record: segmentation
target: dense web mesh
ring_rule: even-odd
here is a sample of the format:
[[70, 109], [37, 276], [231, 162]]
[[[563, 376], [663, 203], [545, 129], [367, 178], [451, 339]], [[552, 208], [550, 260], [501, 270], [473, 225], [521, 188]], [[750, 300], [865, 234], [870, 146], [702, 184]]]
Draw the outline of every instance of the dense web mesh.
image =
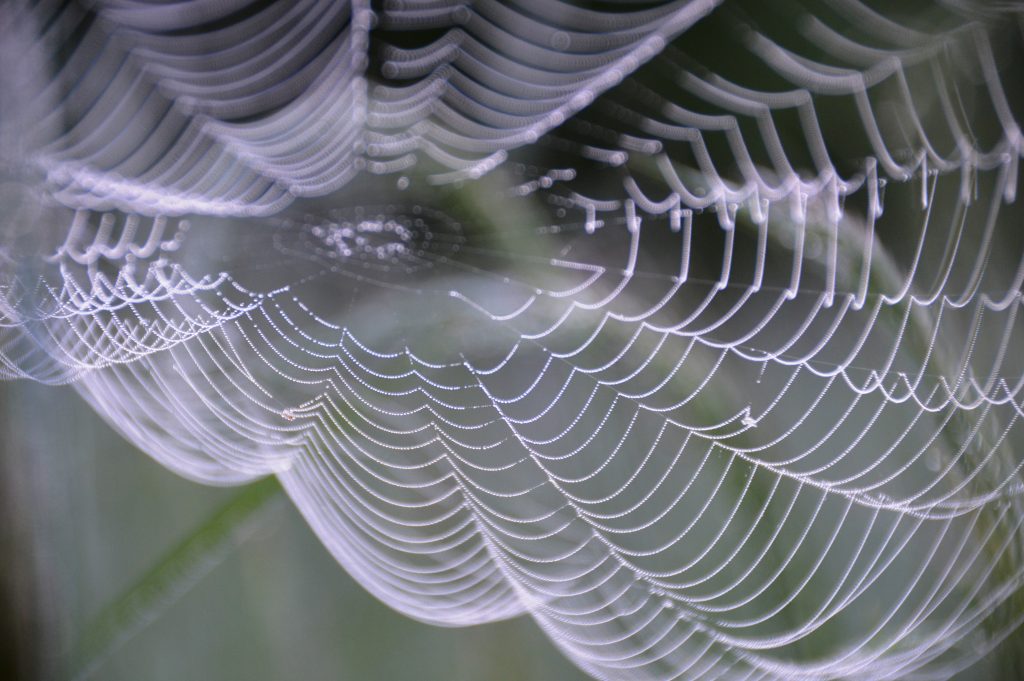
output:
[[5, 212], [0, 240], [0, 376], [70, 384], [123, 435], [171, 470], [206, 484], [238, 484], [275, 474], [329, 551], [364, 586], [394, 608], [427, 622], [462, 626], [528, 613], [575, 663], [598, 679], [946, 678], [984, 655], [1020, 624], [1022, 616], [1022, 433], [1024, 242], [1020, 229], [1022, 17], [1014, 6], [951, 0], [889, 6], [857, 0], [632, 2], [356, 0], [350, 1], [43, 2], [2, 8], [0, 95], [0, 188]]

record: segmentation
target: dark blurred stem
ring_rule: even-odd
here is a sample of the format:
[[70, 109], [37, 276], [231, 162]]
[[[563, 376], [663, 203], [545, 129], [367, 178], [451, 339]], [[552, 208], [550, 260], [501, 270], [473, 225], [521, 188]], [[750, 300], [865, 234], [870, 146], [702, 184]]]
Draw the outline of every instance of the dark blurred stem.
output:
[[21, 681], [48, 681], [56, 676], [55, 659], [46, 652], [56, 645], [52, 635], [54, 612], [49, 599], [45, 598], [37, 544], [33, 532], [33, 517], [24, 511], [31, 506], [34, 473], [32, 460], [24, 456], [20, 433], [12, 419], [8, 408], [10, 393], [0, 380], [0, 453], [0, 574], [0, 678]]

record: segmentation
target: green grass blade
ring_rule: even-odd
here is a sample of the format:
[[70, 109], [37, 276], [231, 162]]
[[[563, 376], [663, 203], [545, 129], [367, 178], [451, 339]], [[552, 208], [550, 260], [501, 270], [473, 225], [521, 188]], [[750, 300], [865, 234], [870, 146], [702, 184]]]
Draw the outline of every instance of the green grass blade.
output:
[[163, 612], [186, 593], [250, 535], [265, 517], [265, 513], [281, 499], [282, 488], [275, 477], [271, 476], [245, 487], [230, 501], [213, 514], [192, 533], [169, 551], [151, 570], [106, 607], [87, 628], [72, 658], [73, 680], [82, 681], [88, 678], [121, 646], [149, 624], [158, 619]]

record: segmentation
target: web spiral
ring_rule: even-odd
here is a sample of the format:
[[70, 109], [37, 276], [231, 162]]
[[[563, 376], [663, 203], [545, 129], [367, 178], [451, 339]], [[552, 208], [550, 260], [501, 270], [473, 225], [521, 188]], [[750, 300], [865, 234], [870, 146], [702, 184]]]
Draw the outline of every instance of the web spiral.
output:
[[468, 625], [528, 613], [575, 663], [598, 679], [945, 679], [985, 655], [1022, 622], [1022, 442], [1024, 240], [1018, 227], [1023, 16], [1015, 6], [948, 0], [884, 12], [861, 0], [788, 2], [447, 2], [439, 0], [108, 2], [10, 4], [0, 11], [3, 61], [18, 65], [0, 74], [0, 188], [6, 213], [0, 239], [0, 376], [70, 384], [119, 432], [165, 466], [200, 483], [232, 486], [274, 474], [336, 560], [378, 598], [411, 617], [442, 625]]

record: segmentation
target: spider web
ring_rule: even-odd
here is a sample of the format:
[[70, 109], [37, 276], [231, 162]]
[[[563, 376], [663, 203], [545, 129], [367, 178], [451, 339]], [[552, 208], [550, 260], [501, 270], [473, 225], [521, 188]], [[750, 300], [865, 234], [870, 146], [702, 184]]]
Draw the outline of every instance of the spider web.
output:
[[72, 384], [124, 436], [178, 474], [209, 484], [238, 484], [274, 474], [344, 569], [390, 606], [429, 623], [466, 625], [529, 613], [574, 662], [597, 678], [947, 678], [987, 653], [1021, 623], [1022, 366], [1020, 308], [1024, 263], [1018, 229], [1019, 95], [1010, 85], [1021, 60], [1020, 14], [993, 6], [946, 2], [887, 17], [857, 0], [793, 3], [595, 3], [587, 9], [558, 2], [213, 3], [40, 3], [4, 14], [4, 50], [23, 67], [0, 77], [9, 102], [3, 112], [5, 227], [0, 255], [0, 376]]

